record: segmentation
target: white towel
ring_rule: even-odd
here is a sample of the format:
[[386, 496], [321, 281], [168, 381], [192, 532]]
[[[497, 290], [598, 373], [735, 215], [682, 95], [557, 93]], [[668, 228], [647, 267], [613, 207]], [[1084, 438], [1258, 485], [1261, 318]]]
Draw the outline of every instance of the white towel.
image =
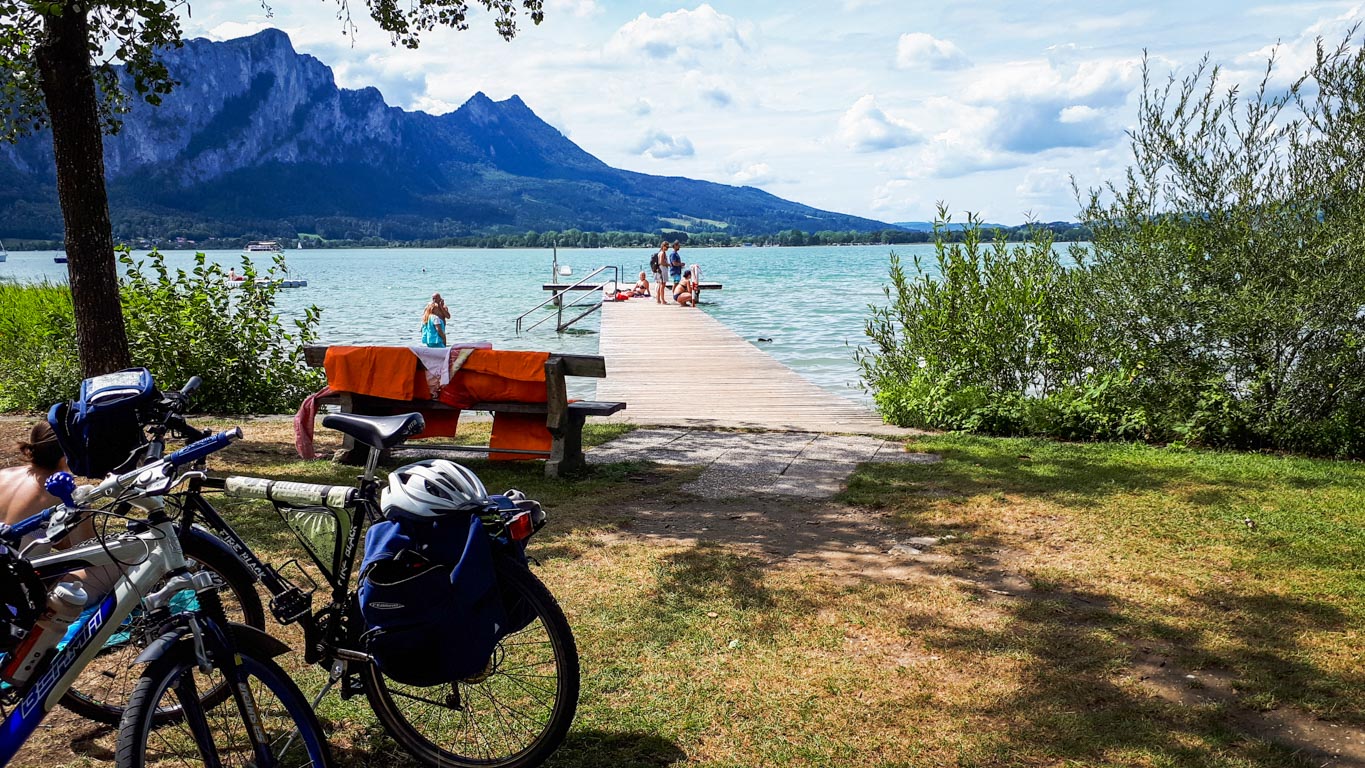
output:
[[451, 348], [445, 347], [420, 347], [414, 346], [410, 348], [419, 360], [426, 373], [429, 389], [434, 397], [439, 390], [449, 383], [450, 377], [449, 364]]
[[493, 349], [492, 344], [487, 341], [455, 343], [449, 347], [435, 348], [414, 346], [410, 348], [418, 358], [426, 372], [429, 389], [433, 397], [450, 382], [452, 373], [451, 364], [451, 352], [458, 350]]

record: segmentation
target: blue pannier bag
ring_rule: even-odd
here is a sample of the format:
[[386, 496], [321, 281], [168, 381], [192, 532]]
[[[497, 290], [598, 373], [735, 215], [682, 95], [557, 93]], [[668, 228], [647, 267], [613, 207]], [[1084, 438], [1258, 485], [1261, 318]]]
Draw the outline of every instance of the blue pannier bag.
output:
[[130, 368], [113, 373], [86, 379], [81, 383], [78, 400], [55, 404], [49, 411], [48, 420], [74, 474], [86, 477], [101, 477], [127, 463], [134, 451], [147, 443], [139, 418], [139, 410], [161, 397], [149, 372], [144, 368]]
[[502, 599], [497, 586], [490, 540], [478, 516], [451, 515], [420, 523], [407, 520], [378, 522], [369, 528], [360, 578], [359, 605], [368, 630], [364, 634], [366, 649], [386, 676], [400, 683], [419, 686], [441, 685], [476, 676], [485, 670], [498, 641], [508, 631]]

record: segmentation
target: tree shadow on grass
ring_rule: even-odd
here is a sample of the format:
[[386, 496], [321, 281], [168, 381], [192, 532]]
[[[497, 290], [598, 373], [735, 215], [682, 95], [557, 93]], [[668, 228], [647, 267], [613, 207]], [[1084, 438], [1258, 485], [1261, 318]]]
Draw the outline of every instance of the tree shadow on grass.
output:
[[[963, 721], [984, 721], [994, 725], [977, 744], [975, 757], [989, 764], [1174, 765], [1195, 767], [1344, 765], [1338, 749], [1286, 725], [1285, 718], [1264, 718], [1254, 710], [1256, 701], [1269, 700], [1320, 711], [1363, 682], [1358, 674], [1339, 675], [1306, 661], [1300, 641], [1306, 631], [1344, 631], [1348, 618], [1326, 602], [1276, 595], [1215, 590], [1203, 592], [1153, 618], [1120, 603], [1101, 591], [1061, 584], [1038, 588], [1006, 573], [991, 556], [963, 557], [948, 571], [977, 588], [976, 598], [1004, 615], [1005, 621], [951, 626], [928, 615], [912, 617], [907, 625], [923, 635], [927, 646], [958, 655], [982, 654], [1016, 662], [1017, 679], [1006, 694], [992, 699], [958, 701], [951, 705]], [[1210, 612], [1225, 613], [1231, 618], [1219, 624], [1220, 638], [1206, 637]], [[1001, 543], [985, 534], [977, 541], [988, 552]], [[1180, 689], [1197, 689], [1202, 695], [1185, 696]], [[1145, 683], [1148, 675], [1160, 675], [1165, 679]]]

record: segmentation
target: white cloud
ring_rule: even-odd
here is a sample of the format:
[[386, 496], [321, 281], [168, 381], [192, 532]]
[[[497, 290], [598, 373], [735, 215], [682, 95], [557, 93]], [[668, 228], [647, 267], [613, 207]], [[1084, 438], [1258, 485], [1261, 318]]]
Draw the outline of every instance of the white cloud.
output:
[[890, 117], [878, 107], [874, 95], [864, 95], [840, 118], [838, 134], [840, 140], [856, 152], [875, 152], [906, 146], [920, 141], [920, 137], [914, 127], [907, 122]]
[[733, 85], [720, 77], [704, 74], [698, 71], [691, 71], [684, 76], [682, 82], [683, 90], [692, 92], [701, 103], [711, 106], [724, 108], [731, 106], [735, 100]]
[[920, 69], [949, 70], [970, 67], [971, 63], [963, 51], [950, 41], [938, 39], [926, 33], [904, 33], [899, 39], [896, 61], [898, 67], [902, 69]]
[[1071, 192], [1070, 175], [1060, 169], [1049, 167], [1036, 167], [1028, 170], [1023, 179], [1015, 189], [1020, 198], [1027, 201], [1052, 200], [1065, 194], [1069, 196]]
[[733, 17], [718, 12], [708, 4], [703, 4], [691, 11], [684, 9], [667, 13], [656, 18], [644, 13], [620, 27], [606, 44], [606, 53], [628, 60], [634, 60], [641, 56], [659, 60], [672, 59], [691, 61], [698, 59], [700, 53], [732, 49], [744, 50], [747, 46], [739, 24]]
[[978, 68], [964, 94], [967, 103], [995, 107], [995, 112], [987, 143], [996, 149], [1020, 153], [1033, 153], [1059, 147], [1094, 147], [1111, 143], [1122, 136], [1122, 127], [1117, 118], [1140, 83], [1141, 61], [1137, 58], [1087, 58], [1070, 46], [1055, 46], [1048, 50], [1048, 58], [1010, 62]]
[[547, 18], [553, 18], [559, 14], [565, 13], [578, 18], [587, 18], [601, 14], [603, 10], [595, 0], [545, 0], [545, 11]]
[[653, 104], [648, 99], [642, 98], [638, 98], [629, 110], [637, 116], [646, 116], [652, 113], [654, 108]]
[[649, 132], [637, 142], [633, 150], [635, 154], [644, 155], [657, 159], [692, 157], [695, 153], [694, 147], [688, 138], [680, 136], [676, 137], [657, 130]]
[[768, 163], [759, 162], [749, 164], [732, 174], [731, 179], [734, 184], [744, 186], [761, 186], [776, 181], [776, 177]]
[[204, 36], [210, 39], [222, 41], [253, 35], [272, 26], [268, 21], [260, 20], [261, 21], [243, 22], [229, 21], [221, 23], [208, 30]]
[[1088, 122], [1099, 118], [1103, 116], [1104, 112], [1098, 109], [1085, 105], [1073, 105], [1063, 108], [1059, 113], [1058, 118], [1061, 123], [1071, 124]]

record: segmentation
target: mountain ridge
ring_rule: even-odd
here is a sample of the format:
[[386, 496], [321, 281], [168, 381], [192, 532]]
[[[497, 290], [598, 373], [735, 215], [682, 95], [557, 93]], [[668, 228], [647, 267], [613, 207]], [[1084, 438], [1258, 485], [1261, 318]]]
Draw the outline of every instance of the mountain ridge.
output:
[[[339, 89], [330, 67], [314, 57], [296, 52], [286, 33], [272, 29], [221, 43], [199, 38], [164, 56], [179, 85], [158, 107], [134, 102], [119, 134], [105, 138], [106, 169], [116, 236], [123, 238], [182, 235], [203, 237], [238, 236], [253, 232], [325, 232], [329, 227], [401, 240], [534, 230], [653, 231], [678, 228], [744, 235], [795, 229], [876, 231], [893, 225], [789, 202], [754, 187], [738, 187], [674, 176], [657, 176], [612, 168], [539, 118], [518, 95], [496, 102], [480, 91], [453, 111], [438, 116], [388, 105], [377, 88]], [[61, 236], [49, 136], [43, 134], [0, 148], [0, 238]]]

